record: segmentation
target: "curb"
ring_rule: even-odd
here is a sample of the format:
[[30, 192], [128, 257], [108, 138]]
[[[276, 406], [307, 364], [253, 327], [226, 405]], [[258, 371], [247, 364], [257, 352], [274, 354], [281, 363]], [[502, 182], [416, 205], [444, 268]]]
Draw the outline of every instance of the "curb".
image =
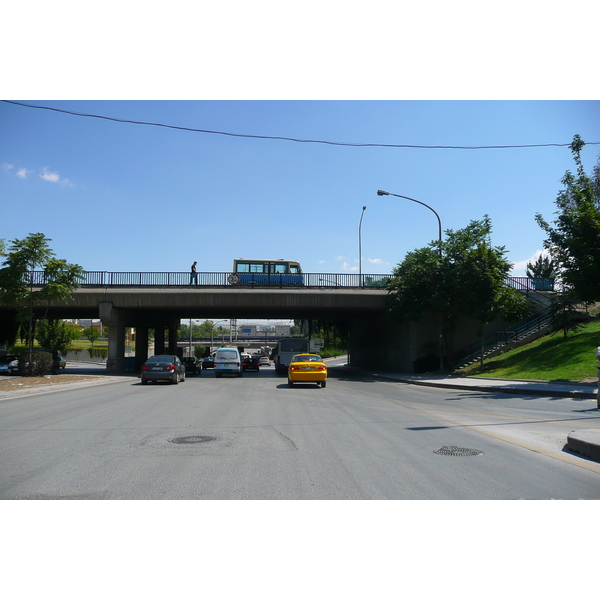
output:
[[[483, 384], [479, 385], [469, 385], [458, 383], [458, 379], [455, 379], [450, 382], [441, 381], [421, 380], [377, 373], [366, 372], [352, 367], [345, 367], [330, 367], [331, 370], [375, 378], [387, 381], [397, 382], [421, 386], [463, 390], [504, 393], [510, 394], [517, 393], [525, 395], [538, 395], [558, 397], [568, 397], [588, 399], [597, 399], [597, 391], [562, 390], [544, 389], [540, 388], [510, 387], [497, 387]], [[529, 384], [543, 386], [544, 382], [534, 381], [515, 380], [514, 383]]]
[[600, 430], [592, 429], [587, 429], [569, 434], [567, 438], [567, 447], [571, 450], [596, 461], [600, 461]]

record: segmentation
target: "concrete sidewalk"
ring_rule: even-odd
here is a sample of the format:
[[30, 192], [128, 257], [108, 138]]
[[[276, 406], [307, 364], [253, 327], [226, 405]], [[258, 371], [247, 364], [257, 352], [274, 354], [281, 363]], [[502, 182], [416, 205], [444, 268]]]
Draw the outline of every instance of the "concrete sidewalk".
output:
[[[595, 400], [594, 407], [600, 409], [600, 399], [598, 395], [598, 383], [575, 383], [520, 380], [508, 380], [428, 374], [419, 375], [383, 372], [379, 373], [362, 369], [354, 368], [347, 365], [328, 365], [329, 370], [334, 372], [373, 378], [415, 385], [450, 389], [512, 394], [573, 398]], [[586, 429], [576, 432], [572, 432], [567, 439], [568, 448], [587, 457], [600, 461], [600, 429]]]

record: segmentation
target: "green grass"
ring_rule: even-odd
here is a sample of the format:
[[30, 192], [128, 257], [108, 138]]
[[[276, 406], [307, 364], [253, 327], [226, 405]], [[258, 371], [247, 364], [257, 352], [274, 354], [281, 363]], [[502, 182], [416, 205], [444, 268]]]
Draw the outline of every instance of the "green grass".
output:
[[527, 345], [507, 352], [484, 362], [483, 371], [478, 364], [459, 371], [461, 375], [507, 379], [521, 379], [551, 381], [580, 381], [591, 378], [597, 378], [598, 363], [595, 357], [596, 348], [600, 345], [600, 320], [596, 319], [583, 326], [578, 333], [570, 333], [566, 339], [561, 331], [539, 339]]

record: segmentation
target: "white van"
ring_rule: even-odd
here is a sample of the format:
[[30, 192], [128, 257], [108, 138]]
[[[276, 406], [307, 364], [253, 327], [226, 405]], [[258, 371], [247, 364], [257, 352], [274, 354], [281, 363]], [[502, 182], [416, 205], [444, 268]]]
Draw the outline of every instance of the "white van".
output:
[[218, 348], [215, 353], [214, 372], [217, 378], [227, 373], [234, 374], [239, 377], [242, 377], [242, 360], [239, 352], [237, 348], [227, 347], [229, 348]]

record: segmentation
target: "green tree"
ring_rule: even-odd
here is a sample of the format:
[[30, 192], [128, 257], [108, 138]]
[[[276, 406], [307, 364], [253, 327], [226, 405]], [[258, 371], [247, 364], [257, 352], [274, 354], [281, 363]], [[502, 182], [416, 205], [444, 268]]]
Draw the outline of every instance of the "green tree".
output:
[[99, 328], [95, 327], [88, 327], [83, 330], [82, 335], [88, 339], [91, 343], [92, 348], [93, 348], [95, 341], [100, 337], [100, 333]]
[[558, 272], [555, 264], [551, 257], [549, 256], [540, 255], [534, 263], [528, 262], [526, 268], [526, 276], [532, 278], [553, 278], [557, 276]]
[[76, 326], [57, 319], [50, 320], [42, 319], [36, 323], [35, 337], [39, 345], [43, 348], [53, 349], [58, 350], [61, 354], [65, 354], [68, 350], [72, 341], [80, 336], [80, 329]]
[[439, 315], [443, 354], [450, 355], [452, 348], [452, 334], [460, 316], [475, 319], [479, 326], [479, 331], [482, 341], [486, 325], [498, 317], [515, 320], [525, 315], [528, 310], [527, 300], [506, 284], [506, 278], [513, 265], [505, 258], [506, 248], [492, 246], [490, 239], [492, 228], [490, 218], [486, 214], [482, 220], [473, 221], [465, 228], [457, 231], [446, 230], [446, 240], [433, 242], [427, 247], [408, 253], [404, 261], [393, 270], [393, 276], [387, 284], [390, 313], [401, 319], [418, 320], [428, 313]]
[[55, 258], [48, 244], [51, 240], [40, 233], [32, 234], [21, 240], [17, 239], [12, 241], [7, 254], [4, 250], [5, 261], [0, 271], [0, 301], [16, 311], [16, 321], [25, 332], [30, 351], [33, 347], [35, 308], [47, 301], [66, 301], [77, 287], [85, 272], [79, 265], [68, 263], [64, 260]]
[[555, 221], [550, 225], [540, 214], [536, 214], [536, 221], [548, 236], [543, 245], [548, 249], [560, 273], [560, 279], [566, 289], [571, 291], [573, 299], [585, 302], [592, 302], [600, 300], [600, 160], [594, 168], [591, 176], [586, 175], [581, 159], [581, 151], [585, 144], [577, 134], [570, 146], [577, 168], [576, 175], [567, 170], [561, 182], [565, 187], [559, 193], [555, 202], [558, 209]]
[[564, 291], [556, 294], [552, 307], [551, 320], [551, 326], [554, 330], [558, 331], [562, 330], [564, 339], [566, 339], [569, 332], [577, 333], [583, 325], [580, 311], [570, 292]]

